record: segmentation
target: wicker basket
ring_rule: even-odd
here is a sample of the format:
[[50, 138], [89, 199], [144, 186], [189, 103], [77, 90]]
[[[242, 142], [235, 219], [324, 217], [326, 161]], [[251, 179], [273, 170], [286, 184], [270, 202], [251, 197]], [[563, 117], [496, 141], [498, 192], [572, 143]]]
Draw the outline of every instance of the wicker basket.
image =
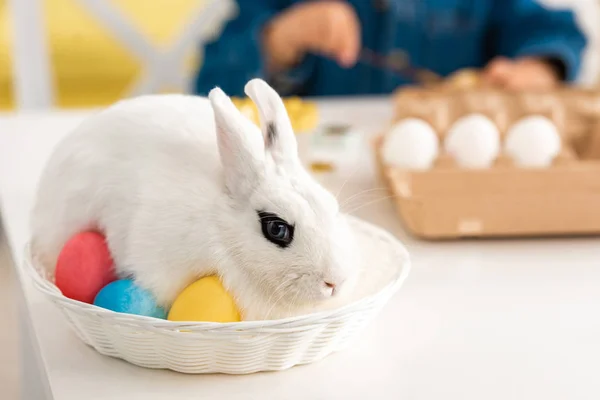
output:
[[409, 257], [405, 249], [393, 236], [378, 228], [354, 218], [350, 218], [351, 225], [358, 236], [363, 250], [369, 257], [369, 275], [383, 277], [371, 289], [363, 287], [364, 297], [338, 308], [292, 318], [267, 321], [250, 321], [235, 323], [180, 323], [114, 312], [66, 298], [54, 284], [44, 275], [28, 245], [25, 251], [25, 267], [31, 276], [35, 287], [62, 311], [68, 322], [79, 338], [102, 354], [122, 359], [136, 365], [149, 368], [168, 369], [185, 373], [214, 373], [243, 374], [265, 371], [283, 370], [296, 365], [315, 362], [348, 345], [378, 313], [407, 277], [410, 267]]

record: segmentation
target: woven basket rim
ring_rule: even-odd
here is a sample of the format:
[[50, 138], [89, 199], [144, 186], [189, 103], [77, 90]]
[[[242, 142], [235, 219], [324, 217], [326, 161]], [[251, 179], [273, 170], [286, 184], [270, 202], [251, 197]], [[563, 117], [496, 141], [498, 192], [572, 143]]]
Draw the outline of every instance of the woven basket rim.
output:
[[411, 264], [408, 252], [402, 243], [390, 233], [375, 225], [355, 217], [347, 215], [350, 222], [371, 231], [390, 243], [395, 253], [402, 254], [401, 265], [391, 281], [374, 293], [336, 308], [280, 319], [233, 322], [229, 323], [186, 321], [171, 321], [133, 314], [119, 313], [90, 304], [71, 299], [64, 296], [54, 283], [43, 277], [36, 267], [30, 241], [26, 243], [24, 251], [24, 268], [32, 280], [37, 290], [50, 299], [64, 307], [80, 313], [91, 314], [115, 323], [137, 327], [146, 330], [158, 330], [163, 333], [171, 331], [175, 334], [180, 334], [179, 330], [186, 330], [185, 334], [204, 332], [231, 332], [236, 334], [247, 333], [270, 333], [297, 332], [320, 323], [328, 323], [333, 320], [346, 318], [347, 314], [356, 312], [374, 302], [391, 297], [400, 287], [410, 272]]

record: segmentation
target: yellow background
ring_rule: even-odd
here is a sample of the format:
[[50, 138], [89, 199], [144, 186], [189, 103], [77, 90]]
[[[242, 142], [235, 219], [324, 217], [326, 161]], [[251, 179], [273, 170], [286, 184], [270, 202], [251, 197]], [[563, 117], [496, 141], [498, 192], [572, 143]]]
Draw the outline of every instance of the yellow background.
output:
[[[50, 54], [58, 106], [65, 107], [82, 107], [109, 104], [120, 98], [122, 94], [132, 83], [142, 69], [142, 64], [116, 39], [75, 0], [43, 0], [44, 13], [50, 48]], [[167, 45], [179, 35], [180, 31], [192, 13], [205, 0], [104, 0], [111, 2], [123, 12], [142, 34], [157, 45]], [[14, 104], [12, 89], [12, 62], [10, 57], [12, 41], [12, 28], [6, 0], [0, 0], [0, 109], [12, 108]]]

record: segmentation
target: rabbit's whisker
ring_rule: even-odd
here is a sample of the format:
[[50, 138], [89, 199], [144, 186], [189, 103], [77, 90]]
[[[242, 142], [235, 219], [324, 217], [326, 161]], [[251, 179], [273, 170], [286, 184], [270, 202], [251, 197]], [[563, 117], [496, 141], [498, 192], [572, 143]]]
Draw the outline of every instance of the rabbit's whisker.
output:
[[354, 169], [354, 170], [344, 181], [341, 187], [340, 187], [335, 195], [335, 198], [339, 200], [339, 196], [342, 192], [342, 191], [351, 178], [363, 167], [359, 165], [358, 167]]
[[376, 203], [382, 201], [394, 198], [397, 198], [401, 196], [395, 195], [391, 195], [389, 196], [385, 196], [381, 198], [370, 201], [366, 203], [360, 205], [347, 213], [347, 214], [351, 215], [357, 211], [363, 208]]
[[[286, 289], [288, 289], [291, 283], [292, 283], [298, 279], [298, 276], [293, 276], [281, 282], [273, 292], [266, 303], [271, 305], [270, 309], [265, 314], [267, 318], [268, 318], [273, 310], [279, 303], [282, 300], [286, 293]], [[273, 302], [273, 298], [277, 295], [277, 298]]]
[[349, 202], [358, 197], [363, 195], [375, 192], [378, 192], [383, 190], [387, 192], [388, 188], [374, 188], [370, 189], [367, 189], [354, 194], [348, 198], [344, 200], [344, 202], [340, 205], [340, 209], [346, 206]]

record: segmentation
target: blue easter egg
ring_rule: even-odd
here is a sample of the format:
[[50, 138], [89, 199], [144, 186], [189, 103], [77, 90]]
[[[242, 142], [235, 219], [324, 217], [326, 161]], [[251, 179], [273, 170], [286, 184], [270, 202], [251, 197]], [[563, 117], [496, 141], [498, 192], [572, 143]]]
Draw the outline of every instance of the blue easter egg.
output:
[[122, 279], [111, 283], [102, 288], [95, 298], [94, 305], [117, 312], [140, 315], [162, 319], [166, 319], [167, 313], [163, 308], [158, 306], [154, 298], [150, 292], [138, 286], [131, 279]]

